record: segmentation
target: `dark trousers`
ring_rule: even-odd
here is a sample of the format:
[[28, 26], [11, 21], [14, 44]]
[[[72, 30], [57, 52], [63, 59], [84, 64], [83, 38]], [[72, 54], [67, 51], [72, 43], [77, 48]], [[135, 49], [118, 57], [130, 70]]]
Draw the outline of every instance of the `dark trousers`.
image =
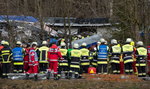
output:
[[127, 63], [123, 64], [125, 65], [125, 74], [132, 74], [133, 72], [132, 63]]
[[138, 72], [138, 76], [141, 77], [145, 77], [146, 75], [146, 67], [144, 66], [137, 66]]
[[114, 74], [120, 74], [120, 64], [115, 63], [111, 63], [111, 67], [113, 75]]
[[97, 69], [97, 73], [107, 74], [107, 64], [98, 64]]
[[10, 73], [11, 64], [9, 63], [2, 63], [2, 74], [4, 78], [7, 77], [7, 74]]
[[88, 73], [88, 71], [89, 65], [85, 65], [83, 66], [81, 65], [80, 69], [81, 67], [80, 71], [81, 69], [81, 74], [84, 73]]
[[48, 63], [39, 63], [40, 72], [46, 71], [48, 67]]
[[24, 72], [23, 65], [14, 65], [13, 68], [13, 72], [16, 73], [23, 73]]

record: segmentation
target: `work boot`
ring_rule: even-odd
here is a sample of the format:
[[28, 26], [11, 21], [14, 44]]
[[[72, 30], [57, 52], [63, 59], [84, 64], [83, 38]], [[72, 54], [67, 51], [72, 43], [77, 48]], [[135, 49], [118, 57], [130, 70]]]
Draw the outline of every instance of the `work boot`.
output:
[[37, 81], [38, 80], [38, 76], [36, 75], [34, 75], [34, 80]]
[[59, 80], [59, 76], [58, 78], [57, 74], [54, 74], [54, 80]]
[[29, 73], [28, 75], [27, 73], [25, 79], [27, 79], [28, 81], [29, 77]]
[[47, 79], [50, 79], [50, 72], [48, 72], [47, 75]]
[[75, 78], [78, 79], [79, 78], [79, 74], [75, 74]]

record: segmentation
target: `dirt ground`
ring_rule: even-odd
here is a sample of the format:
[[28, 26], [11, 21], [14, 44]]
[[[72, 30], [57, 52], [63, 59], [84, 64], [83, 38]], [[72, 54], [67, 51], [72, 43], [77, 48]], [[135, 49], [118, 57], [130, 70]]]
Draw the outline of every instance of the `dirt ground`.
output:
[[83, 76], [87, 78], [85, 79], [71, 79], [69, 80], [65, 79], [57, 80], [57, 81], [52, 79], [48, 80], [41, 80], [37, 81], [31, 80], [16, 80], [4, 79], [0, 79], [0, 89], [150, 89], [150, 81], [146, 81], [136, 78], [138, 77], [132, 76], [120, 77], [117, 75], [85, 75]]

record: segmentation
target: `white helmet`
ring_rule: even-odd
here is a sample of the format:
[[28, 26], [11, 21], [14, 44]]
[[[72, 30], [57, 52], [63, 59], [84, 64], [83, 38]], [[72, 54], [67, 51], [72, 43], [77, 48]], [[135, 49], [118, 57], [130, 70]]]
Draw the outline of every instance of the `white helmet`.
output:
[[132, 39], [131, 38], [127, 38], [126, 41], [126, 43], [128, 43], [132, 42]]
[[98, 40], [97, 44], [101, 44], [100, 40], [99, 42]]
[[137, 44], [139, 46], [143, 46], [144, 45], [142, 41], [138, 41]]
[[104, 37], [103, 39], [102, 37], [100, 40], [101, 43], [104, 43], [105, 41]]
[[79, 48], [79, 44], [75, 43], [73, 47], [75, 48]]
[[47, 45], [47, 41], [43, 41], [42, 44], [43, 45]]
[[2, 39], [1, 44], [4, 44], [5, 42], [5, 40], [3, 40]]
[[59, 45], [63, 46], [66, 46], [65, 42], [63, 42]]
[[117, 44], [117, 40], [116, 39], [112, 39], [111, 42], [111, 44]]
[[83, 44], [82, 42], [82, 46], [86, 46], [88, 45], [84, 42]]
[[32, 46], [33, 44], [38, 45], [37, 42], [32, 42]]
[[22, 42], [21, 41], [17, 41], [16, 44], [18, 45], [22, 45]]

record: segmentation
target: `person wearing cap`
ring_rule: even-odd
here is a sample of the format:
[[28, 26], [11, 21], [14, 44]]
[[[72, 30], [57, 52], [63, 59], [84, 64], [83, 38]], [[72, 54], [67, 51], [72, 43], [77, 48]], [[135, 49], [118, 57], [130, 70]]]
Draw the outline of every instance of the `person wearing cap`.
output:
[[125, 43], [126, 44], [122, 46], [122, 53], [123, 51], [122, 56], [124, 63], [124, 68], [125, 74], [132, 74], [133, 72], [132, 63], [133, 65], [133, 57], [134, 47], [130, 44], [132, 41], [132, 39], [131, 38], [127, 38]]
[[66, 44], [65, 43], [61, 43], [61, 46], [60, 51], [62, 56], [64, 60], [60, 61], [59, 64], [59, 76], [65, 74], [65, 77], [67, 77], [69, 69], [68, 59], [67, 55], [68, 51], [65, 47], [66, 47]]
[[75, 43], [73, 46], [73, 49], [70, 51], [71, 55], [70, 53], [71, 60], [70, 61], [70, 65], [69, 78], [73, 78], [73, 75], [75, 75], [75, 78], [79, 78], [81, 76], [79, 75], [80, 69], [80, 63], [81, 55], [81, 51], [79, 49], [79, 44]]
[[26, 79], [28, 79], [30, 74], [34, 74], [34, 80], [36, 81], [38, 78], [38, 67], [39, 65], [37, 51], [36, 53], [37, 43], [36, 42], [32, 42], [31, 47], [29, 53], [29, 63], [28, 61], [29, 68], [27, 72], [26, 73]]
[[39, 49], [39, 65], [40, 73], [42, 73], [46, 72], [46, 70], [48, 67], [48, 58], [47, 57], [49, 48], [46, 46], [48, 45], [47, 41], [43, 41], [42, 44], [42, 45]]
[[146, 62], [147, 54], [147, 50], [144, 46], [144, 45], [142, 41], [138, 41], [137, 44], [137, 48], [135, 53], [136, 55], [136, 65], [138, 72], [138, 77], [146, 77]]
[[24, 53], [24, 49], [20, 46], [23, 44], [19, 41], [16, 42], [16, 47], [12, 49], [12, 53], [13, 61], [12, 59], [13, 63], [13, 72], [16, 73], [23, 73], [23, 61]]
[[3, 71], [2, 76], [4, 78], [8, 78], [8, 73], [10, 73], [11, 66], [11, 62], [12, 60], [11, 59], [12, 51], [9, 46], [9, 44], [7, 41], [3, 42], [2, 46], [3, 44], [4, 48], [1, 49], [0, 54], [0, 55], [2, 58], [1, 63], [2, 61], [2, 73]]
[[98, 63], [97, 69], [97, 73], [100, 74], [107, 74], [107, 70], [108, 58], [108, 51], [109, 49], [105, 42], [106, 42], [105, 39], [102, 38], [100, 39], [101, 45], [99, 45], [99, 48], [97, 54], [98, 54], [97, 57], [97, 65]]
[[89, 50], [86, 48], [87, 44], [86, 43], [82, 43], [82, 46], [81, 44], [82, 49], [80, 49], [81, 53], [81, 63], [80, 61], [81, 67], [81, 72], [83, 73], [87, 73], [88, 71], [89, 65], [90, 67], [89, 54]]
[[113, 75], [114, 74], [120, 74], [120, 64], [121, 52], [121, 48], [122, 47], [118, 46], [118, 43], [116, 39], [112, 39], [111, 41], [111, 45], [112, 45], [110, 49], [110, 62]]
[[53, 44], [52, 45], [49, 50], [48, 53], [49, 69], [48, 67], [48, 70], [47, 79], [49, 79], [51, 74], [54, 74], [54, 80], [58, 80], [59, 79], [58, 74], [58, 62], [59, 60], [63, 60], [63, 58], [57, 45], [55, 43]]

